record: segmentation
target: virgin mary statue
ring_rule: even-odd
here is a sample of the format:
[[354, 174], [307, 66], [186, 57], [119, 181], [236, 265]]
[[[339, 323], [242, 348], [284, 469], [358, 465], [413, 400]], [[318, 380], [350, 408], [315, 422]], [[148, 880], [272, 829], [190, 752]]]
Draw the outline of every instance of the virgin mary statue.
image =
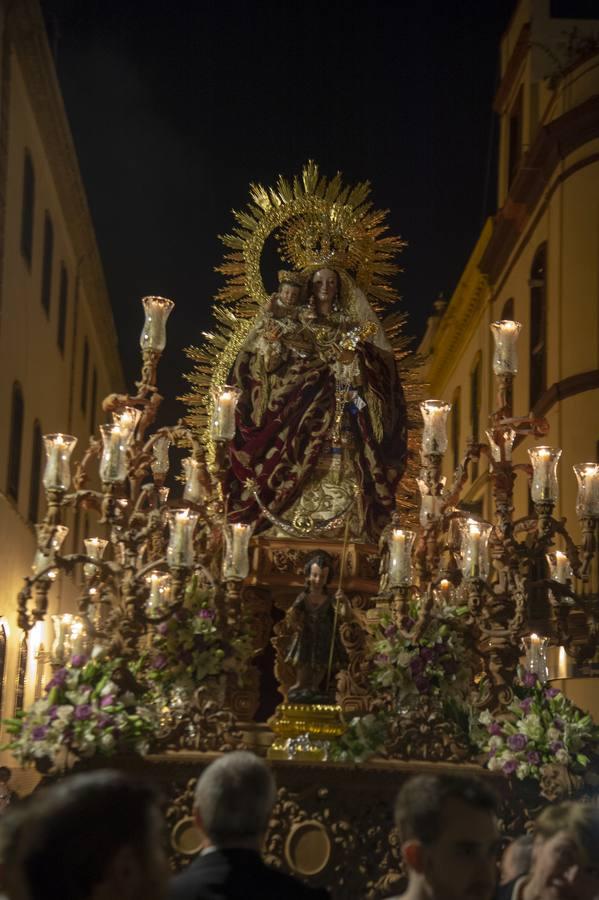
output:
[[[216, 299], [217, 331], [200, 350], [191, 352], [198, 365], [191, 379], [197, 391], [188, 398], [199, 408], [195, 420], [201, 425], [210, 419], [210, 390], [229, 383], [239, 388], [235, 436], [229, 447], [230, 464], [223, 484], [230, 521], [253, 523], [257, 529], [301, 537], [336, 536], [347, 526], [355, 539], [376, 540], [394, 512], [398, 485], [407, 463], [407, 413], [400, 375], [402, 352], [398, 347], [399, 324], [395, 315], [381, 321], [376, 312], [397, 299], [388, 278], [397, 268], [393, 260], [404, 242], [386, 234], [385, 213], [372, 209], [367, 183], [345, 188], [339, 175], [329, 182], [312, 162], [291, 183], [280, 177], [275, 188], [251, 187], [251, 201], [243, 212], [235, 213], [236, 228], [222, 239], [229, 250], [219, 270], [228, 280]], [[267, 238], [276, 237], [281, 258], [288, 270], [280, 274], [279, 290], [272, 296], [265, 290], [260, 272], [261, 257]]]
[[376, 539], [394, 511], [396, 486], [405, 466], [407, 439], [405, 402], [393, 352], [377, 317], [348, 273], [340, 269], [316, 264], [299, 273], [304, 284], [295, 318], [279, 329], [268, 314], [259, 318], [235, 361], [232, 381], [242, 390], [237, 409], [237, 431], [230, 450], [231, 468], [227, 488], [234, 519], [269, 524], [266, 509], [299, 530], [331, 526], [330, 531], [342, 528], [340, 519], [349, 515], [353, 536]]

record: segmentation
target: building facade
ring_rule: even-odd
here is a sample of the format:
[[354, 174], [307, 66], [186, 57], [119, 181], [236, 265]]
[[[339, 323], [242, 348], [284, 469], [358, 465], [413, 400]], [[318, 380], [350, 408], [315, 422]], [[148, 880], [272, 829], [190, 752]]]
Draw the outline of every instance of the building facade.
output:
[[[100, 420], [102, 397], [124, 386], [114, 323], [90, 215], [38, 0], [22, 0], [18, 3], [0, 3], [0, 617], [0, 716], [11, 716], [38, 695], [45, 679], [44, 667], [52, 637], [50, 625], [38, 623], [26, 641], [16, 624], [16, 597], [31, 566], [35, 547], [34, 524], [43, 516], [45, 501], [41, 480], [44, 460], [42, 434], [60, 431], [77, 436], [80, 452]], [[50, 613], [69, 611], [74, 601], [75, 586], [59, 579], [52, 588]], [[91, 523], [72, 520], [64, 549], [83, 549], [81, 541]]]
[[[450, 302], [437, 304], [420, 348], [426, 356], [431, 395], [452, 402], [445, 473], [449, 478], [471, 439], [484, 441], [488, 418], [496, 407], [492, 365], [493, 343], [489, 325], [496, 319], [515, 319], [523, 325], [518, 344], [519, 369], [514, 388], [514, 414], [545, 416], [551, 429], [545, 441], [526, 439], [514, 451], [515, 462], [528, 462], [527, 448], [542, 442], [563, 450], [559, 466], [560, 494], [555, 515], [565, 517], [576, 540], [580, 537], [575, 511], [576, 485], [573, 464], [598, 460], [599, 434], [599, 20], [566, 19], [554, 14], [560, 4], [544, 0], [521, 0], [500, 43], [501, 78], [494, 105], [499, 118], [498, 211], [485, 225]], [[489, 520], [492, 516], [492, 500], [486, 462], [483, 458], [467, 484], [465, 506]], [[519, 477], [515, 497], [516, 515], [525, 515], [529, 508], [528, 479]]]

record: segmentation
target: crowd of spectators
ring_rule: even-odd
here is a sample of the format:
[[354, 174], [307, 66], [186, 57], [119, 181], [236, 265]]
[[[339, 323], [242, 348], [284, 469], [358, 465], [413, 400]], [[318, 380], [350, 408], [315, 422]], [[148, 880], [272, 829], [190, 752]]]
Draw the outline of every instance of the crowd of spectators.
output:
[[[264, 863], [261, 853], [277, 791], [272, 774], [263, 760], [246, 751], [225, 754], [205, 769], [197, 781], [193, 810], [201, 847], [195, 860], [183, 871], [173, 875], [168, 867], [165, 827], [159, 796], [150, 784], [110, 769], [70, 776], [23, 799], [9, 803], [0, 817], [0, 900], [255, 900], [326, 900], [329, 890], [313, 887]], [[599, 808], [590, 803], [565, 802], [544, 808], [531, 831], [504, 846], [496, 796], [483, 781], [468, 776], [420, 775], [409, 779], [401, 788], [395, 805], [395, 820], [407, 882], [403, 893], [392, 900], [599, 900]]]

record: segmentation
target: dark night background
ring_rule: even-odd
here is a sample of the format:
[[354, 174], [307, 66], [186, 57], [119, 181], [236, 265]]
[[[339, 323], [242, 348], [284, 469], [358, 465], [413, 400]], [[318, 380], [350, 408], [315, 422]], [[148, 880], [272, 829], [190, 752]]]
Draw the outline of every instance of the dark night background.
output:
[[159, 377], [162, 390], [171, 395], [185, 389], [181, 374], [189, 365], [181, 351], [210, 326], [210, 301], [221, 280], [213, 271], [223, 255], [218, 236], [232, 227], [231, 209], [245, 206], [251, 180], [271, 184], [279, 173], [292, 176], [312, 157], [329, 177], [341, 169], [347, 181], [372, 180], [374, 204], [391, 209], [391, 229], [408, 241], [398, 282], [412, 333], [419, 337], [439, 291], [450, 296], [486, 216], [495, 210], [495, 125], [491, 102], [497, 85], [499, 40], [514, 8], [515, 0], [390, 2], [243, 2], [236, 0], [167, 3], [114, 0], [46, 0], [42, 4], [106, 274], [128, 381], [136, 378], [142, 317], [139, 298], [149, 292], [171, 297], [177, 305], [168, 324], [169, 344]]

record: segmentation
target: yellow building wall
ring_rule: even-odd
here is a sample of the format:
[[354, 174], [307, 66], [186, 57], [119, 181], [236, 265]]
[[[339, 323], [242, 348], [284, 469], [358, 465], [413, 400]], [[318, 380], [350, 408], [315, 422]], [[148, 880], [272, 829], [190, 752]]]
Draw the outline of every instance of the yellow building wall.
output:
[[[599, 55], [575, 65], [554, 89], [542, 78], [546, 72], [529, 40], [528, 51], [511, 70], [513, 82], [504, 93], [501, 110], [498, 192], [503, 208], [495, 221], [487, 222], [445, 311], [431, 319], [420, 349], [427, 358], [425, 376], [430, 383], [430, 396], [450, 402], [460, 393], [460, 456], [471, 434], [470, 377], [475, 358], [482, 358], [480, 417], [480, 440], [485, 440], [484, 430], [497, 402], [492, 365], [493, 343], [489, 323], [502, 317], [507, 300], [514, 298], [514, 318], [523, 325], [518, 344], [519, 368], [514, 387], [514, 415], [527, 415], [530, 405], [531, 269], [537, 248], [547, 242], [546, 286], [546, 392], [543, 411], [551, 429], [545, 439], [525, 439], [514, 452], [514, 462], [528, 462], [527, 448], [541, 443], [563, 448], [559, 467], [560, 495], [555, 514], [566, 517], [572, 537], [579, 542], [580, 531], [575, 512], [576, 480], [571, 467], [576, 463], [598, 460], [599, 431], [599, 137], [575, 124], [579, 131], [548, 173], [534, 205], [523, 208], [520, 197], [512, 198], [507, 183], [507, 135], [509, 110], [522, 85], [524, 106], [522, 166], [527, 167], [526, 153], [541, 127], [558, 121], [562, 116], [571, 116], [574, 124], [578, 106], [595, 102], [599, 96]], [[502, 44], [502, 70], [505, 74], [524, 27], [553, 41], [558, 23], [567, 29], [568, 21], [549, 22], [546, 0], [525, 0], [519, 4]], [[492, 280], [485, 276], [487, 252], [498, 228], [505, 228], [505, 221], [516, 221], [517, 238]], [[493, 509], [487, 462], [482, 458], [476, 479], [468, 482], [462, 498], [468, 503], [482, 502], [482, 517], [492, 521]], [[595, 678], [565, 680], [566, 692], [599, 721], [599, 692]], [[527, 515], [529, 499], [528, 478], [518, 475], [515, 492], [515, 516]], [[448, 424], [449, 447], [444, 462], [444, 473], [450, 482], [454, 463], [451, 450], [452, 412]], [[593, 389], [581, 390], [578, 376], [595, 378]], [[547, 164], [541, 157], [536, 166]]]
[[[16, 597], [31, 569], [35, 545], [33, 523], [27, 521], [31, 479], [34, 421], [39, 420], [43, 433], [62, 431], [77, 436], [79, 443], [73, 458], [78, 458], [86, 447], [92, 422], [102, 422], [101, 401], [106, 394], [124, 387], [113, 320], [75, 154], [47, 42], [41, 13], [36, 0], [26, 0], [9, 8], [8, 15], [0, 19], [1, 37], [0, 132], [6, 136], [5, 144], [0, 143], [0, 211], [4, 222], [1, 252], [0, 309], [0, 618], [9, 638], [2, 687], [0, 715], [11, 716], [14, 710], [16, 670], [22, 634], [16, 623]], [[19, 382], [25, 403], [18, 498], [16, 503], [7, 493], [13, 382]], [[49, 671], [45, 657], [36, 659], [41, 644], [47, 653], [53, 640], [49, 617], [29, 635], [25, 699], [26, 707], [40, 690]], [[31, 269], [21, 253], [24, 150], [31, 154], [35, 175], [34, 227]], [[49, 315], [44, 309], [41, 300], [44, 215], [47, 210], [53, 225], [54, 243]], [[76, 586], [61, 576], [50, 591], [50, 613], [75, 609]], [[68, 274], [68, 300], [64, 354], [57, 345], [61, 261]], [[81, 405], [84, 339], [89, 343], [89, 364], [85, 412]], [[75, 550], [72, 519], [64, 550]], [[97, 377], [96, 400], [92, 411], [92, 382], [94, 369]], [[82, 550], [83, 522], [79, 525], [76, 549]], [[40, 486], [40, 519], [46, 506]], [[0, 729], [0, 742], [6, 739], [5, 729]]]

